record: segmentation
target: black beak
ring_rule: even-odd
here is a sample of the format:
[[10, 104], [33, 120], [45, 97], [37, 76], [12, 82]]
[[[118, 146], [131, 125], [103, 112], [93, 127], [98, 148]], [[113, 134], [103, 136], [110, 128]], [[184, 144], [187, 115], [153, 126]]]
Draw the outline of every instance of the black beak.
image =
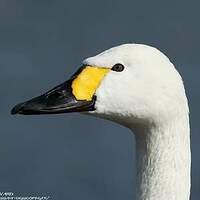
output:
[[52, 114], [63, 113], [76, 112], [91, 111], [95, 110], [95, 106], [94, 108], [96, 96], [94, 95], [91, 101], [83, 100], [76, 100], [76, 99], [72, 92], [71, 84], [72, 82], [76, 77], [79, 73], [81, 69], [78, 72], [73, 75], [71, 79], [61, 84], [44, 94], [40, 96], [34, 98], [28, 101], [21, 103], [17, 105], [12, 109], [11, 114], [21, 114], [25, 115], [44, 114]]

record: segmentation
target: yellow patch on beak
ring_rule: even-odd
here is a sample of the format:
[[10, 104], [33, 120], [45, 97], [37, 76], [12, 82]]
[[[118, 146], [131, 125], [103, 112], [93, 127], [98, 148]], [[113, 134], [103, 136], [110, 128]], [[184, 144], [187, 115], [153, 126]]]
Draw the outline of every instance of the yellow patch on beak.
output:
[[102, 68], [98, 67], [86, 66], [82, 71], [77, 77], [77, 78], [73, 80], [72, 85], [72, 92], [74, 96], [75, 96], [77, 100], [85, 100], [89, 101], [93, 99], [92, 98], [96, 90], [104, 77], [110, 70], [109, 68]]

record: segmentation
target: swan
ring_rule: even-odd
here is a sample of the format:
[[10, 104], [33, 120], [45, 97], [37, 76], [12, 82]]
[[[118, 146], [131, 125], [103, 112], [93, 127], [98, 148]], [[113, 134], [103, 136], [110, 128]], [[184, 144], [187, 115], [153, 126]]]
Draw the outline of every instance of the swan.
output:
[[178, 72], [168, 58], [156, 48], [147, 45], [139, 44], [124, 44], [109, 49], [97, 55], [88, 58], [83, 61], [82, 66], [70, 79], [43, 94], [28, 101], [19, 104], [14, 107], [11, 112], [13, 114], [23, 114], [27, 115], [38, 114], [51, 114], [75, 112], [80, 112], [113, 121], [122, 125], [132, 130], [135, 135], [136, 141], [136, 154], [137, 176], [136, 200], [188, 200], [190, 197], [190, 173], [191, 163], [190, 140], [189, 112], [188, 103], [182, 79]]

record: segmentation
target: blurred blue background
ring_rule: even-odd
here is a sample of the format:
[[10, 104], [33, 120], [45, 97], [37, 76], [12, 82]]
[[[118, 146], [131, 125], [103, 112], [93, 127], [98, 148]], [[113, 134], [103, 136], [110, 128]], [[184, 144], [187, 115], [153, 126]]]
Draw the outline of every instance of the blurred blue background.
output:
[[129, 42], [143, 43], [155, 46], [164, 52], [176, 66], [183, 77], [190, 105], [191, 116], [192, 150], [192, 200], [198, 200], [200, 195], [200, 168], [199, 143], [200, 137], [199, 132], [200, 128], [198, 115], [200, 98], [199, 87], [200, 81], [199, 77], [200, 71], [199, 65], [200, 61], [200, 28], [199, 24], [200, 14], [199, 9], [200, 1], [173, 0], [169, 1], [103, 0], [99, 1], [89, 0], [80, 1], [74, 0], [63, 1], [43, 0], [22, 1], [0, 0], [0, 117], [1, 121], [0, 132], [0, 192], [11, 191], [21, 195], [48, 195], [57, 200], [69, 199], [96, 200], [130, 200], [134, 199], [135, 189], [135, 152], [134, 137], [129, 130], [118, 125], [107, 121], [77, 114], [67, 114], [52, 116], [10, 116], [10, 110], [15, 104], [38, 95], [69, 78], [71, 74], [79, 68], [83, 59], [116, 45]]

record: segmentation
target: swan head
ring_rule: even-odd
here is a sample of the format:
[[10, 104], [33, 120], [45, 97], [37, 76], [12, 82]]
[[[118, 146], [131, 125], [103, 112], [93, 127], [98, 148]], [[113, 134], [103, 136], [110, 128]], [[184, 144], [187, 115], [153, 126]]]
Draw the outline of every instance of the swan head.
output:
[[[127, 126], [134, 123], [144, 123], [161, 122], [162, 120], [166, 123], [166, 119], [174, 119], [184, 108], [187, 113], [187, 101], [183, 84], [181, 77], [174, 66], [166, 56], [157, 49], [146, 45], [136, 44], [124, 44], [105, 51], [98, 55], [85, 59], [83, 63], [90, 66], [107, 66], [111, 68], [111, 70], [105, 77], [96, 91], [97, 99], [95, 103], [96, 110], [91, 113], [101, 117], [110, 119]], [[122, 64], [125, 68], [121, 71], [113, 71], [112, 69], [117, 63]]]
[[74, 74], [71, 79], [40, 96], [26, 102], [19, 104], [12, 109], [12, 114], [45, 114], [71, 112], [82, 112], [114, 121], [128, 127], [133, 124], [166, 122], [166, 119], [173, 119], [183, 110], [188, 111], [184, 88], [181, 77], [173, 65], [165, 55], [155, 48], [146, 45], [136, 44], [124, 44], [107, 50], [95, 56], [87, 58], [83, 62], [83, 67]]

